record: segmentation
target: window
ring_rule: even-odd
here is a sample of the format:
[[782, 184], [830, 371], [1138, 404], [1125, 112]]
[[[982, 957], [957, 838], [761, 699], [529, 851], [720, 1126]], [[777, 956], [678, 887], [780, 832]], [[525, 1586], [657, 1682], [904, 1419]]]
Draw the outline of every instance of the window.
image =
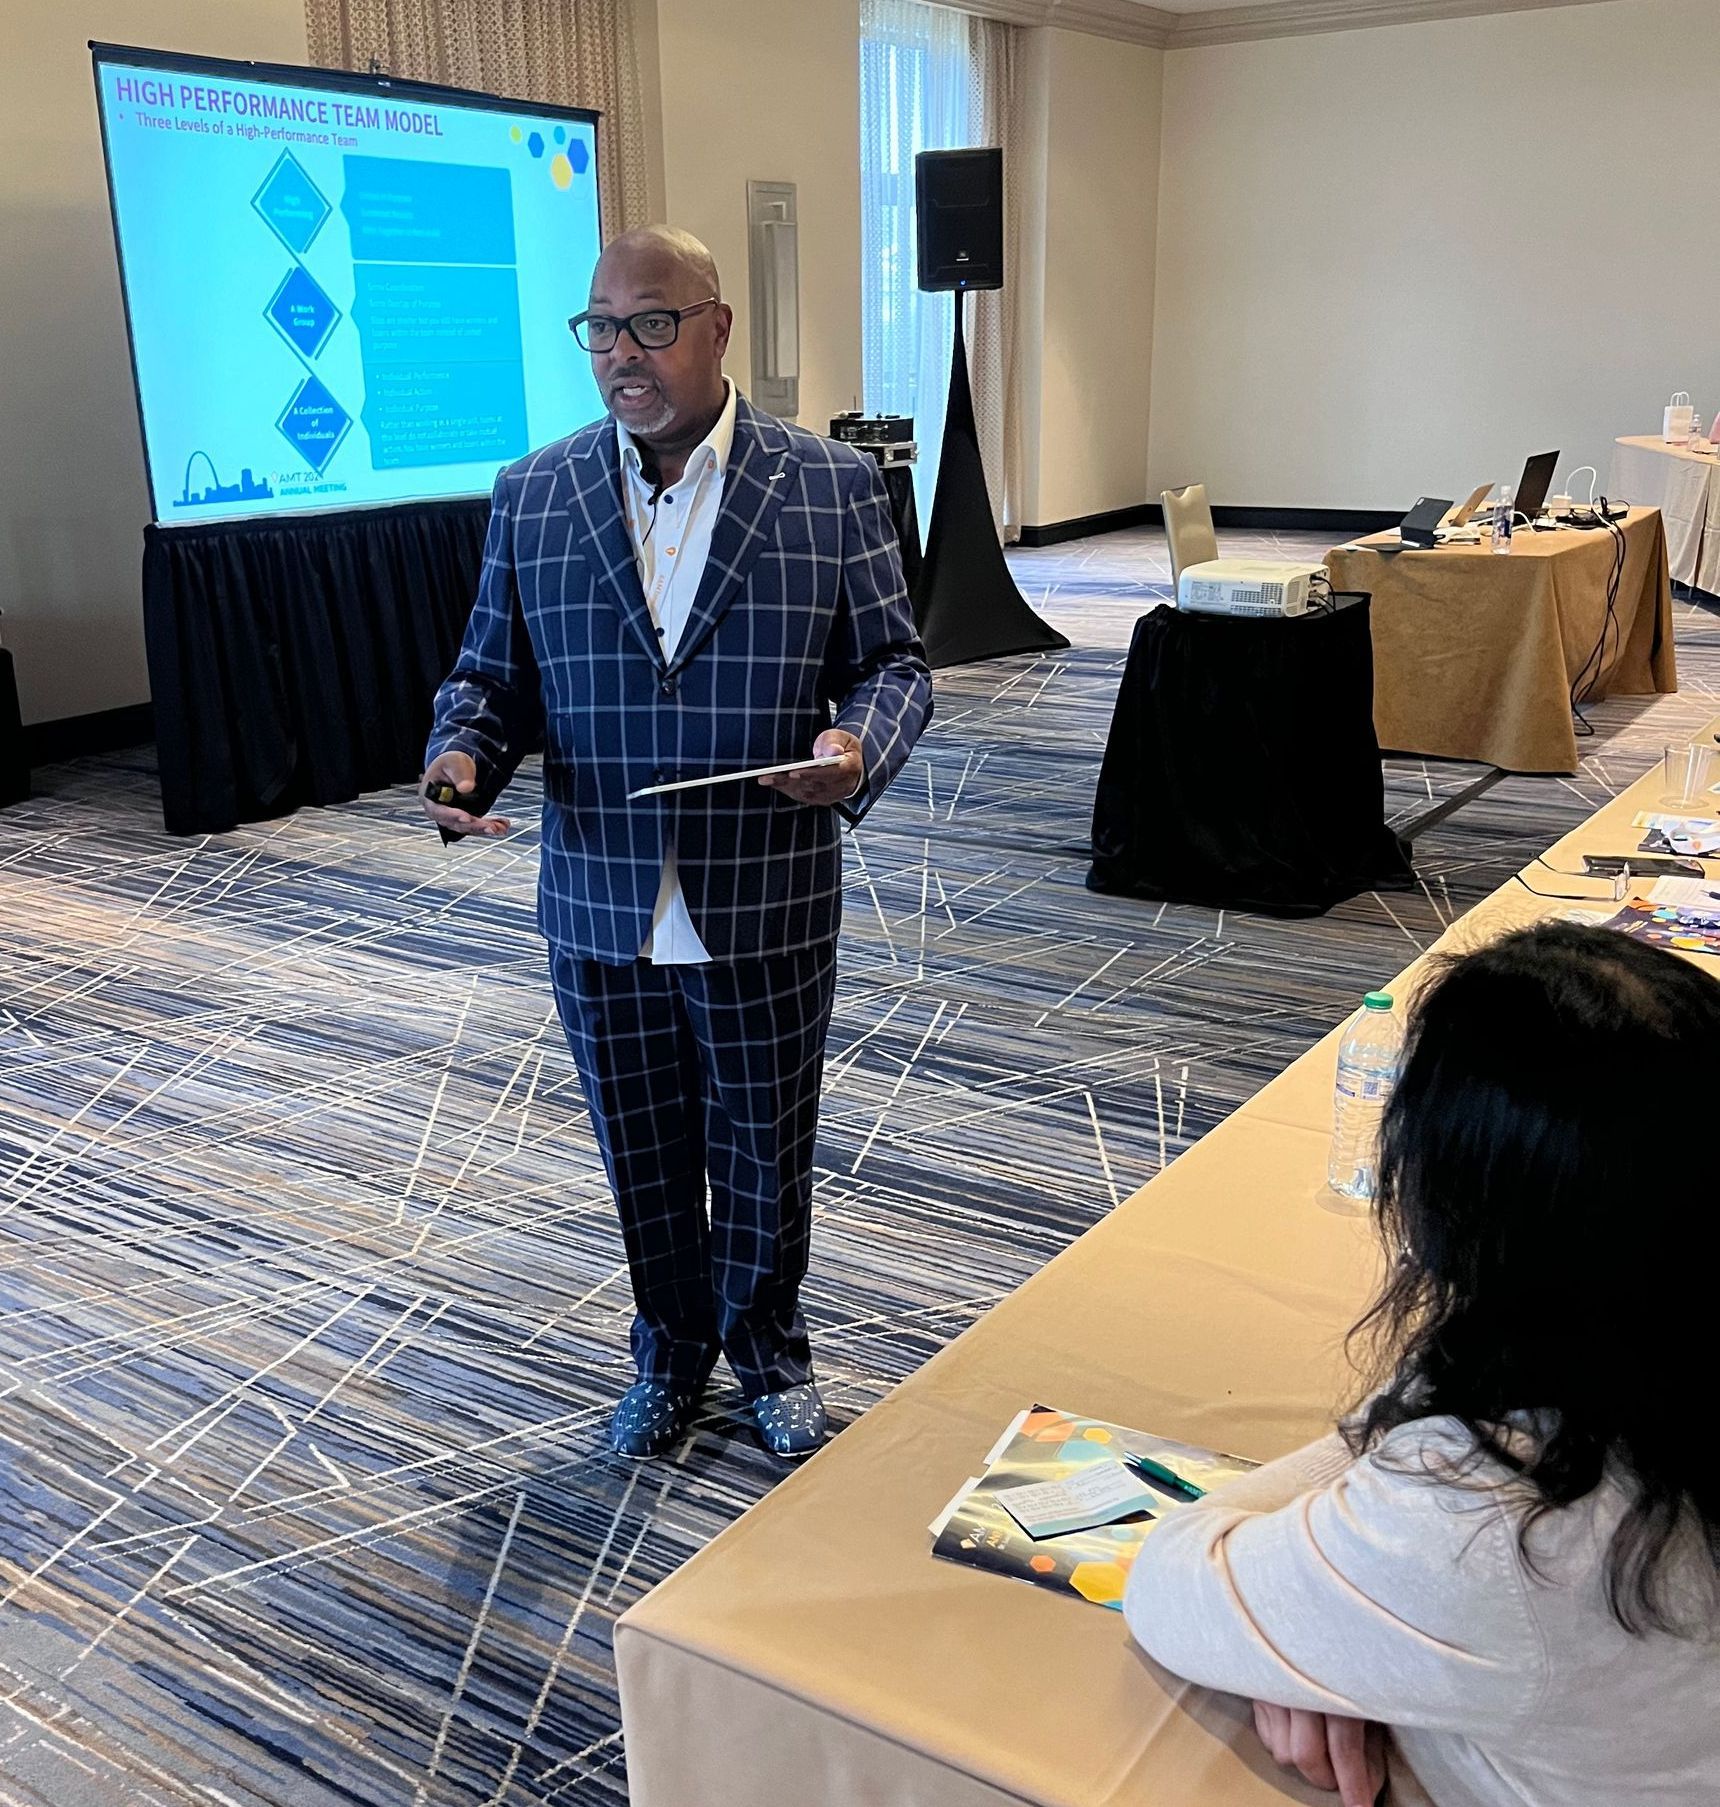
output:
[[912, 414], [921, 458], [915, 472], [916, 499], [922, 523], [928, 523], [939, 455], [953, 337], [953, 302], [947, 294], [922, 294], [917, 286], [914, 158], [922, 150], [959, 148], [977, 141], [970, 19], [966, 15], [916, 0], [861, 0], [862, 339], [864, 407], [868, 412]]

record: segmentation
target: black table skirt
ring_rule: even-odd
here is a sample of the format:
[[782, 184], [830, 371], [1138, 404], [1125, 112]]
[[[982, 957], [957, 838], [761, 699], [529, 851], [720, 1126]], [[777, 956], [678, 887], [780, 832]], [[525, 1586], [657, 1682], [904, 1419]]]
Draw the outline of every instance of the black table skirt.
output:
[[882, 477], [898, 541], [906, 588], [912, 596], [918, 583], [922, 564], [921, 532], [918, 518], [912, 465], [896, 464], [883, 467]]
[[[435, 691], [454, 664], [476, 591], [489, 508], [488, 497], [266, 520], [145, 529], [143, 607], [165, 826], [175, 834], [219, 832], [307, 804], [331, 804], [416, 777], [421, 768]], [[917, 572], [920, 550], [910, 471], [899, 467], [884, 474], [905, 560]]]
[[1364, 891], [1405, 889], [1414, 883], [1407, 847], [1385, 825], [1383, 780], [1372, 716], [1372, 655], [1368, 600], [1359, 596], [1329, 615], [1287, 619], [1225, 618], [1159, 607], [1136, 622], [1095, 799], [1090, 889], [1282, 915], [1314, 915]]
[[30, 771], [24, 748], [24, 738], [13, 658], [10, 650], [0, 645], [0, 806], [26, 799], [30, 793]]
[[453, 664], [473, 600], [490, 504], [484, 498], [264, 521], [146, 529], [143, 601], [165, 824], [172, 833], [214, 832], [306, 804], [328, 804], [417, 776], [436, 688]]

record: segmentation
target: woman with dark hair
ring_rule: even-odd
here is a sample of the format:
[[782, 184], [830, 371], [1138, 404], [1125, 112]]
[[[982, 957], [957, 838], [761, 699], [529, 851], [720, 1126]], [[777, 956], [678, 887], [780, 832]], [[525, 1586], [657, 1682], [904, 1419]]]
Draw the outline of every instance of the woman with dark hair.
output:
[[1375, 1391], [1341, 1431], [1165, 1517], [1137, 1557], [1124, 1604], [1129, 1626], [1144, 1650], [1182, 1677], [1254, 1699], [1256, 1723], [1272, 1755], [1355, 1807], [1371, 1807], [1390, 1767], [1392, 1801], [1460, 1807], [1686, 1807], [1720, 1802], [1720, 1470], [1714, 1417], [1715, 1277], [1702, 1240], [1715, 1186], [1707, 1122], [1691, 1114], [1720, 1076], [1720, 985], [1695, 964], [1609, 931], [1554, 922], [1444, 963], [1412, 1011], [1403, 1072], [1383, 1118], [1376, 1212], [1391, 1271], [1357, 1331], [1372, 1344]]

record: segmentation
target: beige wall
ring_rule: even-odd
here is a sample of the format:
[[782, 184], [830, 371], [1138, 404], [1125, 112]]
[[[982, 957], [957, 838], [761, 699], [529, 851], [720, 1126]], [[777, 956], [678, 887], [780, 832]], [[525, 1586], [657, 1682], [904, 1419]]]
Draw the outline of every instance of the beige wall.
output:
[[743, 388], [750, 378], [747, 293], [746, 184], [750, 178], [798, 183], [801, 354], [800, 423], [824, 431], [833, 412], [851, 406], [860, 388], [859, 0], [655, 0], [663, 129], [664, 203], [668, 219], [705, 240], [716, 257], [737, 318], [728, 368]]
[[1023, 497], [1019, 516], [1026, 525], [1044, 525], [1138, 504], [1145, 499], [1152, 361], [1163, 51], [1057, 29], [1035, 29], [1023, 35], [1025, 138], [1019, 340], [1022, 363]]
[[[1667, 391], [1688, 386], [1705, 415], [1720, 406], [1720, 345], [1711, 328], [1720, 280], [1711, 97], [1720, 92], [1720, 35], [1714, 0], [1602, 0], [1602, 4], [1165, 53], [1057, 28], [1023, 34], [1026, 145], [1020, 271], [1025, 523], [1038, 526], [1131, 505], [1173, 483], [1203, 478], [1220, 504], [1387, 508], [1516, 472], [1526, 451], [1553, 445], [1604, 470], [1615, 433], [1653, 428]], [[267, 60], [304, 59], [301, 0], [60, 0], [52, 7], [8, 6], [0, 60], [0, 598], [29, 722], [123, 706], [147, 696], [137, 582], [146, 499], [85, 42], [90, 36]], [[748, 381], [745, 183], [752, 176], [800, 184], [804, 423], [818, 427], [859, 389], [858, 0], [637, 0], [653, 206], [712, 244], [738, 312], [732, 371]]]
[[1516, 478], [1526, 452], [1562, 447], [1561, 469], [1594, 462], [1604, 479], [1615, 434], [1658, 430], [1660, 407], [1673, 387], [1690, 388], [1705, 417], [1720, 404], [1720, 246], [1715, 104], [1720, 92], [1720, 9], [1713, 0], [1615, 0], [1600, 4], [1168, 53], [1166, 70], [1150, 472], [1152, 489], [1203, 479], [1218, 504], [1404, 508], [1421, 492], [1460, 497], [1482, 479]]
[[147, 698], [139, 584], [142, 532], [149, 510], [107, 199], [87, 39], [273, 61], [305, 61], [303, 0], [4, 0], [0, 56], [0, 420], [0, 598], [7, 643], [15, 652], [24, 719], [30, 723], [136, 704]]
[[[1026, 127], [1020, 291], [1025, 388], [1022, 520], [1034, 525], [1137, 503], [1145, 497], [1162, 52], [1067, 31], [1042, 29], [1023, 34]], [[851, 405], [861, 384], [860, 295], [858, 0], [636, 0], [648, 111], [661, 109], [664, 212], [712, 245], [736, 310], [736, 341], [728, 367], [744, 386], [750, 373], [746, 292], [745, 182], [751, 177], [797, 181], [801, 230], [802, 424], [822, 430], [832, 412]], [[1088, 334], [1119, 290], [1129, 297], [1118, 340], [1095, 351]]]

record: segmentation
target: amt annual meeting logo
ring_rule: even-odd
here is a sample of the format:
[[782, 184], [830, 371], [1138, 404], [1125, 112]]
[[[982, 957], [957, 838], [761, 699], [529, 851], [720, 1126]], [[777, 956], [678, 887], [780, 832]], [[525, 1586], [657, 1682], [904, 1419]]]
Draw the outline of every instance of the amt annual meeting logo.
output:
[[[202, 449], [193, 452], [187, 462], [181, 496], [173, 501], [173, 507], [198, 507], [212, 504], [272, 499], [275, 493], [266, 479], [255, 479], [249, 467], [243, 467], [238, 484], [222, 485], [213, 459]], [[193, 472], [201, 458], [208, 471], [209, 482], [201, 491], [194, 493], [191, 488]]]

